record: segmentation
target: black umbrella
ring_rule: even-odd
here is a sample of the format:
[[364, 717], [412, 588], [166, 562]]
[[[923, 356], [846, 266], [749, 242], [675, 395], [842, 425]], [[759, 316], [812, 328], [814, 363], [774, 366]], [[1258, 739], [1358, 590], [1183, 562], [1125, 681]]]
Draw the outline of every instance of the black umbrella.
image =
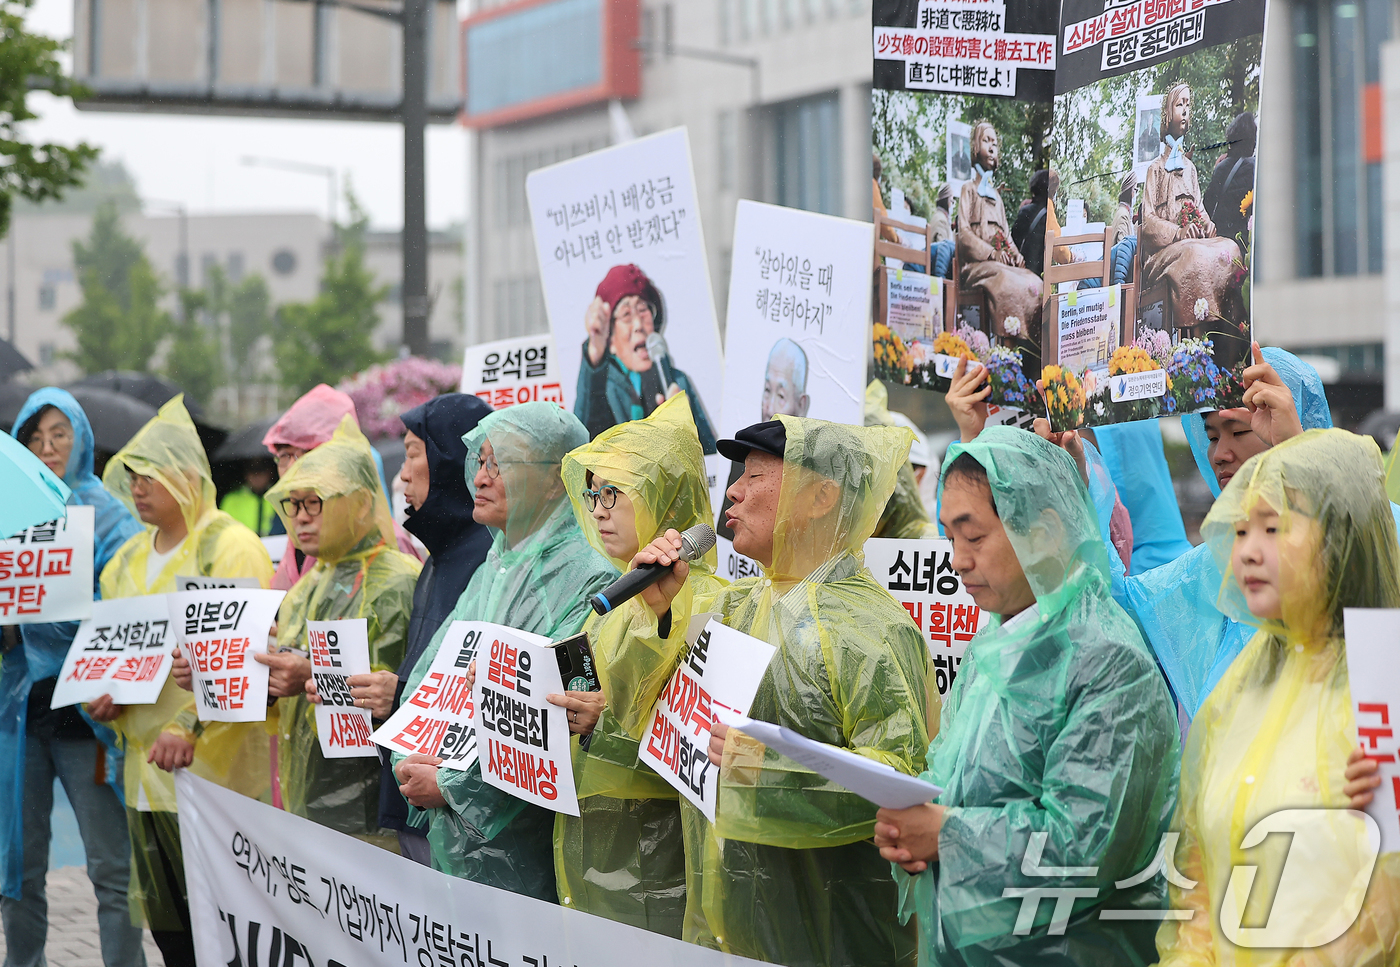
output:
[[133, 397], [103, 389], [75, 384], [68, 389], [83, 408], [92, 426], [96, 448], [110, 452], [120, 450], [143, 426], [157, 415], [155, 407]]
[[0, 338], [0, 380], [8, 379], [17, 374], [34, 368], [33, 364], [15, 348], [13, 344], [6, 340]]
[[230, 435], [212, 455], [211, 462], [216, 463], [228, 461], [250, 460], [262, 458], [271, 459], [271, 455], [262, 442], [265, 435], [279, 417], [272, 417], [254, 423]]
[[10, 381], [0, 382], [0, 426], [7, 431], [11, 428], [20, 411], [34, 388]]
[[[108, 370], [103, 372], [89, 375], [73, 383], [72, 387], [82, 386], [101, 389], [135, 398], [157, 409], [184, 390], [178, 386], [152, 374], [127, 371]], [[201, 407], [186, 394], [184, 404], [191, 417], [197, 422], [202, 420], [203, 412]]]
[[1362, 420], [1356, 431], [1359, 434], [1372, 436], [1383, 450], [1388, 450], [1394, 445], [1397, 435], [1400, 431], [1400, 412], [1389, 412], [1382, 409], [1374, 411]]

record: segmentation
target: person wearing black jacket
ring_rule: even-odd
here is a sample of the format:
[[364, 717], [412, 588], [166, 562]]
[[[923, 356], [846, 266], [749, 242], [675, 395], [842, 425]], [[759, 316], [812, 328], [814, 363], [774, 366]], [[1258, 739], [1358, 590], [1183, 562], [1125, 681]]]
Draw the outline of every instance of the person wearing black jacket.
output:
[[[473, 520], [473, 499], [467, 484], [465, 436], [492, 408], [473, 395], [449, 392], [404, 413], [406, 459], [400, 474], [410, 507], [404, 527], [426, 546], [430, 554], [422, 569], [415, 588], [405, 656], [399, 670], [393, 710], [402, 702], [404, 683], [442, 622], [447, 618], [491, 545], [491, 532]], [[384, 769], [380, 785], [380, 826], [399, 831], [401, 854], [425, 865], [431, 864], [426, 831], [408, 824], [408, 808], [384, 753], [380, 753]]]

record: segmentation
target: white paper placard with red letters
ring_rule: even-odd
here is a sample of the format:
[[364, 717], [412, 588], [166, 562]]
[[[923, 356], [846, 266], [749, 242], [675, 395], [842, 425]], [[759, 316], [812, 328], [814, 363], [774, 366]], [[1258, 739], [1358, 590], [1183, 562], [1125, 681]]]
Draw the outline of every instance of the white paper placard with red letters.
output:
[[32, 526], [0, 542], [0, 624], [43, 623], [84, 620], [93, 613], [94, 568], [93, 559], [94, 511], [91, 506], [69, 506], [66, 517]]
[[180, 650], [191, 666], [197, 713], [200, 721], [259, 722], [266, 720], [269, 667], [253, 660], [253, 654], [268, 652], [268, 633], [286, 592], [255, 588], [218, 588], [176, 592], [169, 595], [170, 618], [178, 635]]
[[1381, 781], [1365, 811], [1377, 821], [1381, 832], [1381, 853], [1400, 851], [1400, 738], [1400, 666], [1395, 659], [1400, 643], [1400, 609], [1348, 609], [1344, 610], [1347, 664], [1359, 743], [1369, 757], [1378, 761]]
[[460, 391], [480, 398], [496, 410], [526, 402], [549, 401], [564, 405], [564, 392], [553, 335], [545, 333], [468, 346], [465, 350]]
[[866, 565], [876, 579], [903, 605], [920, 629], [930, 653], [933, 673], [940, 697], [947, 698], [969, 642], [990, 621], [990, 616], [979, 608], [963, 587], [962, 582], [952, 566], [952, 546], [950, 540], [940, 539], [869, 539], [864, 546]]
[[746, 716], [761, 680], [775, 652], [774, 646], [725, 626], [717, 614], [696, 615], [687, 631], [687, 644], [680, 663], [660, 697], [641, 744], [639, 757], [714, 822], [719, 770], [712, 769], [708, 754], [713, 722], [721, 709]]
[[441, 767], [465, 771], [479, 760], [474, 720], [475, 707], [467, 676], [472, 661], [476, 658], [480, 643], [499, 633], [510, 633], [544, 645], [548, 639], [481, 621], [455, 621], [450, 625], [426, 674], [413, 693], [407, 696], [398, 709], [370, 738], [388, 751], [405, 755], [419, 754], [441, 758]]
[[110, 694], [116, 703], [124, 705], [152, 704], [157, 700], [172, 666], [172, 649], [177, 640], [170, 618], [167, 594], [119, 598], [93, 602], [92, 615], [81, 623], [66, 656], [53, 693], [51, 707], [57, 709]]
[[225, 588], [247, 588], [251, 589], [263, 587], [261, 583], [257, 578], [247, 577], [214, 577], [195, 575], [178, 575], [175, 582], [177, 591], [183, 591]]
[[548, 704], [545, 696], [565, 692], [555, 653], [546, 640], [501, 627], [496, 633], [482, 636], [472, 697], [475, 706], [481, 774], [489, 784], [533, 804], [577, 817], [579, 813], [570, 750], [570, 732], [566, 709]]
[[371, 757], [378, 755], [370, 736], [373, 730], [370, 710], [356, 707], [347, 682], [349, 676], [371, 673], [366, 618], [307, 622], [307, 643], [312, 665], [312, 673], [321, 702], [315, 706], [316, 727], [323, 757], [330, 758]]

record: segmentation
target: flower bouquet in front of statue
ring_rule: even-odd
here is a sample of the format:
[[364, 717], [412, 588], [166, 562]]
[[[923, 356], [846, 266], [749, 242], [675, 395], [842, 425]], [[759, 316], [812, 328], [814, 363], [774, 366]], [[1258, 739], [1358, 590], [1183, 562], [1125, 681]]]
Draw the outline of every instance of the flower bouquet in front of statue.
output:
[[1188, 199], [1184, 201], [1176, 219], [1176, 224], [1183, 229], [1189, 226], [1194, 226], [1205, 232], [1209, 224], [1205, 214], [1194, 202]]

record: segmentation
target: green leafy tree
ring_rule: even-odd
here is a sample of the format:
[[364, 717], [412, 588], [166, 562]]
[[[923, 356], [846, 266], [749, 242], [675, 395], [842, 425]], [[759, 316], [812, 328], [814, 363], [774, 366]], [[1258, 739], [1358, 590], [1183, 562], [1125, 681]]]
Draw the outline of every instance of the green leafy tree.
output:
[[298, 395], [323, 382], [334, 385], [343, 378], [384, 359], [373, 347], [371, 336], [379, 321], [376, 305], [387, 295], [388, 286], [375, 286], [373, 273], [366, 267], [364, 237], [369, 221], [351, 193], [346, 193], [351, 213], [350, 224], [337, 228], [337, 249], [326, 261], [320, 292], [311, 302], [283, 304], [279, 309], [276, 345], [277, 364], [282, 385]]
[[23, 138], [22, 123], [37, 117], [27, 106], [27, 94], [32, 87], [44, 87], [58, 97], [71, 97], [79, 89], [66, 77], [56, 55], [64, 46], [61, 41], [25, 31], [25, 18], [34, 0], [0, 0], [0, 156], [5, 160], [0, 166], [0, 236], [7, 234], [15, 195], [35, 202], [61, 197], [67, 188], [81, 184], [86, 166], [97, 157], [99, 150], [83, 142], [72, 148], [50, 143], [33, 144]]
[[258, 274], [254, 274], [229, 287], [226, 304], [227, 320], [227, 335], [232, 374], [242, 386], [258, 381], [256, 349], [259, 340], [273, 331], [271, 296], [265, 280]]
[[108, 203], [97, 209], [87, 241], [73, 241], [74, 261], [84, 302], [65, 316], [62, 323], [74, 332], [78, 348], [65, 355], [86, 372], [119, 369], [146, 371], [160, 341], [169, 333], [172, 324], [169, 314], [158, 305], [163, 289], [139, 241], [124, 233], [115, 204]]
[[165, 357], [164, 373], [190, 397], [200, 404], [208, 404], [214, 390], [223, 384], [224, 370], [218, 330], [214, 321], [218, 316], [210, 310], [215, 301], [207, 290], [182, 290], [179, 295], [182, 308], [181, 319], [172, 326]]

